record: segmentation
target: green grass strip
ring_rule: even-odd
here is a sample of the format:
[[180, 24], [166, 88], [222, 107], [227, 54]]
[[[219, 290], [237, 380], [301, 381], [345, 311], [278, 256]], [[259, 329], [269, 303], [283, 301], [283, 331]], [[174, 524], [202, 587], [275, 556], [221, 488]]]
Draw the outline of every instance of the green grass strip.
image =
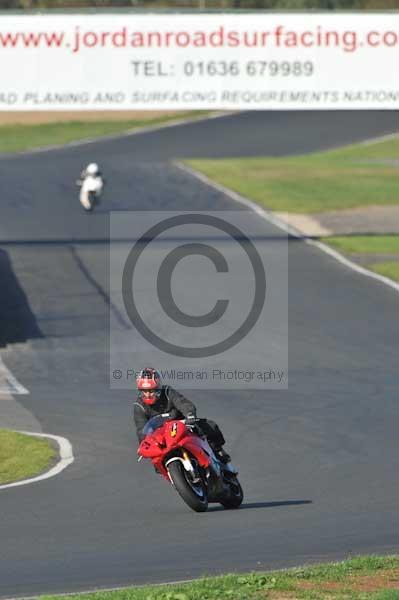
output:
[[326, 238], [324, 241], [333, 247], [348, 253], [369, 254], [399, 254], [399, 235], [371, 235], [369, 236], [337, 236]]
[[[349, 254], [365, 254], [374, 255], [376, 261], [366, 266], [371, 270], [395, 281], [399, 281], [399, 236], [391, 235], [375, 235], [373, 236], [336, 236], [327, 238], [325, 242], [342, 252]], [[398, 254], [398, 260], [386, 261], [378, 261], [378, 256], [387, 254]]]
[[44, 146], [61, 145], [74, 141], [90, 138], [95, 138], [108, 135], [121, 133], [130, 130], [147, 127], [188, 118], [193, 119], [203, 116], [206, 112], [192, 111], [175, 115], [163, 116], [147, 120], [103, 121], [82, 122], [76, 121], [27, 125], [0, 125], [0, 153], [10, 153], [22, 151]]
[[389, 262], [384, 262], [372, 263], [367, 267], [377, 273], [387, 277], [395, 281], [399, 281], [399, 261], [393, 261]]
[[310, 213], [337, 210], [369, 205], [395, 205], [399, 203], [399, 162], [399, 137], [397, 138], [370, 144], [357, 144], [337, 150], [283, 158], [250, 158], [199, 160], [188, 160], [187, 164], [208, 176], [208, 177], [271, 210], [299, 213]]
[[0, 484], [5, 484], [32, 477], [37, 475], [48, 469], [57, 454], [47, 439], [40, 438], [14, 432], [8, 430], [0, 429]]
[[[394, 591], [396, 595], [392, 596], [392, 591], [384, 589], [388, 578], [399, 577], [399, 556], [382, 557], [376, 556], [356, 557], [340, 563], [332, 563], [310, 567], [263, 573], [252, 573], [199, 579], [191, 583], [163, 586], [147, 586], [136, 588], [128, 588], [112, 592], [98, 592], [82, 595], [71, 595], [68, 600], [218, 600], [222, 599], [237, 600], [253, 600], [286, 598], [323, 599], [347, 598], [365, 599], [376, 598], [380, 600], [399, 599], [398, 590]], [[355, 588], [356, 583], [368, 576], [373, 576], [374, 588], [365, 593]], [[56, 596], [45, 596], [47, 600], [61, 598]]]

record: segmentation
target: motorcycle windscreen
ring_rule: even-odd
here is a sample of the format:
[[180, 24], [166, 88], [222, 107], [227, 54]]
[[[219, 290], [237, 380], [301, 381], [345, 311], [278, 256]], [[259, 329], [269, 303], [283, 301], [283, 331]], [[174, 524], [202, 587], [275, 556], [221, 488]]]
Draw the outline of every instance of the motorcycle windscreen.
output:
[[158, 415], [153, 417], [147, 422], [142, 431], [144, 435], [149, 435], [153, 434], [156, 430], [163, 426], [167, 421], [171, 420], [169, 414], [168, 416], [164, 415]]

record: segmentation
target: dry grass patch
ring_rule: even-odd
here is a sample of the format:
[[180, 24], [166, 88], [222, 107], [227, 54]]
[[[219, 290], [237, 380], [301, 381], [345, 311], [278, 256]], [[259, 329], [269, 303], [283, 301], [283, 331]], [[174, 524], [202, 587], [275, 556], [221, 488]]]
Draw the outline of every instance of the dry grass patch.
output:
[[0, 112], [0, 125], [21, 124], [38, 124], [77, 121], [86, 122], [99, 121], [103, 120], [108, 121], [127, 121], [134, 120], [147, 121], [164, 117], [182, 117], [187, 114], [187, 111], [143, 111], [32, 111], [10, 112]]
[[373, 592], [385, 589], [399, 589], [399, 568], [382, 571], [372, 575], [349, 575], [348, 578], [342, 581], [324, 581], [320, 582], [300, 581], [296, 585], [299, 590], [315, 590], [325, 592], [343, 592], [347, 591], [356, 592]]

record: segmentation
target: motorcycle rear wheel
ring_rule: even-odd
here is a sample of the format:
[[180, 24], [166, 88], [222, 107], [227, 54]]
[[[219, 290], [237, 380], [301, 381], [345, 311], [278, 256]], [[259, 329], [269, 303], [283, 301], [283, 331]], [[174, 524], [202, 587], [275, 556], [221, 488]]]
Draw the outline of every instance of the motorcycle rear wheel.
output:
[[229, 482], [230, 490], [230, 494], [220, 502], [225, 508], [229, 509], [233, 509], [237, 508], [242, 504], [244, 495], [243, 490], [239, 482], [237, 477], [233, 477]]
[[173, 461], [168, 467], [169, 472], [174, 485], [178, 493], [188, 506], [193, 510], [197, 512], [205, 512], [208, 507], [208, 501], [206, 491], [204, 488], [203, 484], [195, 484], [191, 482], [181, 462], [179, 461]]

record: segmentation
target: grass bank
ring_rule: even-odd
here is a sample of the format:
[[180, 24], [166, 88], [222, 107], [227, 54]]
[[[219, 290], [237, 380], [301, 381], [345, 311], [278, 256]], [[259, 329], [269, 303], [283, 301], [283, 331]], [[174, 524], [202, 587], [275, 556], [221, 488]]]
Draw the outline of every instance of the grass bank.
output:
[[[217, 600], [224, 599], [235, 600], [290, 599], [319, 600], [323, 599], [392, 600], [399, 598], [399, 556], [384, 557], [374, 556], [366, 556], [351, 559], [343, 562], [274, 572], [233, 575], [201, 579], [187, 584], [123, 589], [113, 592], [99, 592], [82, 595], [71, 595], [69, 600]], [[45, 596], [48, 600], [57, 598], [57, 596]]]
[[326, 242], [337, 249], [347, 253], [370, 254], [399, 254], [399, 236], [393, 235], [372, 235], [368, 236], [335, 236], [324, 239]]
[[47, 439], [39, 438], [2, 429], [0, 429], [0, 484], [5, 484], [32, 477], [37, 475], [48, 469], [56, 456], [56, 452]]
[[203, 116], [208, 113], [200, 111], [192, 111], [171, 115], [159, 116], [152, 119], [144, 119], [117, 121], [113, 120], [89, 121], [77, 121], [37, 124], [28, 125], [22, 124], [0, 125], [0, 153], [6, 153], [17, 152], [45, 146], [60, 145], [79, 140], [98, 137], [125, 132], [131, 130], [162, 124], [188, 118], [193, 119]]
[[285, 212], [304, 213], [324, 212], [370, 205], [394, 205], [399, 203], [399, 161], [399, 135], [398, 138], [367, 144], [356, 144], [337, 150], [283, 158], [257, 158], [194, 160], [186, 161], [189, 165], [221, 184], [253, 200], [268, 209]]
[[380, 274], [393, 280], [399, 282], [399, 260], [397, 261], [383, 262], [379, 262], [368, 264], [369, 268], [375, 272]]
[[[325, 242], [342, 252], [349, 255], [370, 255], [370, 261], [367, 267], [375, 272], [399, 282], [399, 236], [389, 235], [374, 236], [362, 236], [330, 237], [325, 240]], [[395, 258], [397, 254], [397, 260], [384, 260], [387, 254]]]

